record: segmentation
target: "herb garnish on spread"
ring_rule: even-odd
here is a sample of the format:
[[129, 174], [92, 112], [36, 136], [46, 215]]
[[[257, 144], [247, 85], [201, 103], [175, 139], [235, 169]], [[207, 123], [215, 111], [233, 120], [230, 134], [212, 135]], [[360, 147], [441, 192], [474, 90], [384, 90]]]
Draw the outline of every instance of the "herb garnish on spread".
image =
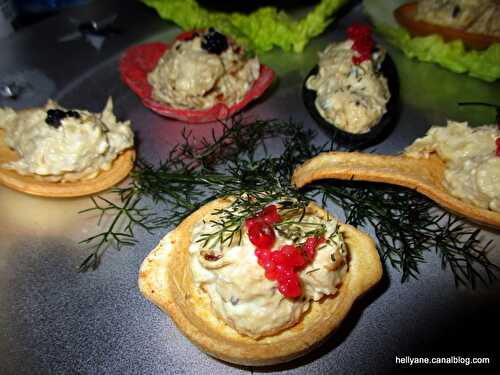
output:
[[[252, 199], [257, 207], [263, 203], [263, 196], [251, 195], [237, 198], [228, 209], [218, 211], [216, 216], [208, 218], [194, 227], [189, 252], [191, 256], [191, 269], [195, 283], [208, 293], [213, 308], [224, 321], [241, 333], [254, 337], [269, 335], [295, 324], [312, 302], [320, 300], [324, 295], [334, 295], [348, 270], [347, 249], [338, 222], [333, 219], [321, 218], [301, 202], [286, 198], [279, 199], [275, 204], [269, 204], [248, 218], [244, 208]], [[228, 237], [228, 231], [234, 234]]]

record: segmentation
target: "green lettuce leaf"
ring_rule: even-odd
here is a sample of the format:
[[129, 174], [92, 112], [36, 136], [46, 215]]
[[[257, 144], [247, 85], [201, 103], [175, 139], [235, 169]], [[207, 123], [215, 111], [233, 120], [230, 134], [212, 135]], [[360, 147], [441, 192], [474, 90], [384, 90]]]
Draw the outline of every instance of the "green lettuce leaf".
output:
[[155, 9], [162, 18], [172, 21], [180, 27], [185, 30], [213, 27], [234, 38], [237, 42], [245, 45], [250, 48], [265, 51], [271, 50], [275, 45], [286, 51], [302, 52], [309, 41], [323, 32], [334, 19], [333, 14], [349, 0], [322, 0], [313, 10], [300, 20], [295, 20], [284, 12], [278, 10], [274, 7], [263, 7], [250, 14], [217, 12], [208, 10], [202, 7], [194, 0], [141, 0], [147, 5]]
[[439, 35], [433, 35], [425, 37], [411, 37], [409, 33], [402, 28], [396, 27], [387, 27], [383, 25], [375, 24], [376, 28], [386, 39], [390, 43], [401, 49], [409, 58], [416, 58], [421, 61], [437, 63], [440, 65], [458, 73], [467, 73], [471, 76], [490, 82], [494, 81], [500, 77], [500, 44], [498, 43], [492, 45], [487, 49], [483, 51], [469, 50], [465, 49], [463, 43], [460, 41], [445, 42]]
[[[466, 73], [473, 77], [492, 82], [500, 77], [500, 43], [492, 44], [488, 49], [481, 51], [466, 49], [461, 41], [446, 42], [438, 35], [432, 35], [425, 37], [413, 37], [403, 28], [398, 26], [393, 22], [387, 20], [387, 15], [382, 18], [374, 4], [374, 1], [368, 2], [365, 0], [365, 9], [372, 20], [376, 29], [387, 41], [403, 51], [406, 56], [411, 58], [415, 58], [421, 61], [436, 63], [452, 71], [459, 73]], [[388, 13], [392, 16], [393, 7]]]

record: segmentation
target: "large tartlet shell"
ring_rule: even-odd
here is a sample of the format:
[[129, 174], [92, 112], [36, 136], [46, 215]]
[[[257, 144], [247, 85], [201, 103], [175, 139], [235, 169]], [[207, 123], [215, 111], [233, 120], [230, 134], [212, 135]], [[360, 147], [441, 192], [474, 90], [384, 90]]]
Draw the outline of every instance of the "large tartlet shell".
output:
[[[315, 303], [298, 324], [275, 335], [256, 340], [239, 334], [233, 329], [215, 317], [211, 309], [208, 296], [194, 287], [189, 262], [188, 248], [191, 242], [191, 233], [195, 224], [215, 210], [229, 205], [229, 200], [218, 199], [204, 206], [185, 219], [175, 230], [169, 233], [147, 257], [142, 264], [139, 273], [139, 287], [144, 296], [168, 314], [183, 333], [202, 350], [215, 357], [225, 361], [243, 365], [269, 365], [289, 361], [310, 351], [338, 327], [349, 311], [355, 300], [367, 291], [379, 281], [382, 275], [382, 266], [373, 240], [367, 235], [348, 225], [341, 225], [349, 250], [349, 271], [335, 296], [323, 298], [320, 302]], [[311, 206], [319, 215], [324, 217], [328, 214], [316, 206]], [[170, 248], [163, 247], [168, 241], [172, 242]]]
[[2, 168], [1, 164], [19, 159], [18, 155], [6, 145], [4, 141], [5, 131], [0, 128], [0, 183], [12, 189], [25, 193], [38, 196], [49, 197], [64, 198], [84, 196], [94, 194], [105, 190], [119, 183], [129, 174], [133, 167], [135, 158], [135, 153], [134, 149], [127, 149], [114, 160], [110, 170], [100, 172], [96, 177], [92, 179], [72, 182], [53, 182], [41, 180], [29, 175], [22, 175], [13, 170]]

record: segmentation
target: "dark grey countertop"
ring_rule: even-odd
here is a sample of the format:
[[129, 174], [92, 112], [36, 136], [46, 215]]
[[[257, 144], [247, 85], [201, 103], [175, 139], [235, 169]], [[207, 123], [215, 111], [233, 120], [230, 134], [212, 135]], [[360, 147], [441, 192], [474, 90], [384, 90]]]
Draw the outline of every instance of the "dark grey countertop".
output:
[[[59, 200], [32, 197], [0, 187], [0, 374], [207, 374], [259, 372], [301, 374], [387, 373], [404, 368], [395, 364], [395, 357], [430, 355], [488, 356], [499, 365], [498, 348], [490, 344], [499, 338], [500, 283], [475, 289], [457, 288], [449, 271], [442, 271], [438, 257], [428, 256], [418, 279], [401, 284], [399, 272], [387, 265], [381, 284], [358, 303], [341, 327], [324, 345], [307, 356], [287, 364], [264, 369], [235, 367], [213, 359], [197, 350], [176, 328], [168, 317], [141, 296], [137, 286], [138, 267], [144, 258], [165, 233], [138, 233], [139, 245], [119, 251], [109, 250], [97, 271], [80, 274], [75, 269], [87, 252], [78, 242], [96, 231], [96, 217], [79, 215], [78, 211], [91, 206], [88, 198]], [[128, 46], [152, 40], [170, 41], [179, 31], [139, 1], [97, 1], [87, 7], [69, 10], [0, 41], [0, 80], [14, 79], [28, 84], [28, 89], [15, 101], [0, 98], [0, 106], [28, 107], [43, 104], [51, 96], [66, 106], [101, 110], [108, 96], [113, 96], [118, 117], [131, 120], [139, 142], [138, 152], [142, 157], [154, 162], [166, 156], [170, 147], [179, 141], [184, 124], [163, 118], [144, 108], [138, 98], [121, 82], [117, 67], [118, 58]], [[449, 117], [478, 123], [492, 121], [492, 113], [485, 110], [460, 109], [454, 105], [460, 101], [500, 101], [500, 82], [490, 84], [442, 70], [438, 67], [405, 59], [400, 52], [389, 49], [401, 75], [402, 110], [397, 128], [384, 142], [373, 148], [379, 152], [395, 154], [434, 124], [441, 124]], [[312, 120], [302, 105], [300, 90], [303, 79], [316, 61], [317, 52], [332, 40], [342, 39], [342, 30], [354, 19], [364, 18], [359, 5], [322, 36], [314, 40], [301, 55], [274, 51], [260, 55], [263, 62], [273, 67], [279, 76], [278, 88], [245, 113], [263, 118], [292, 118], [317, 131], [319, 142], [329, 137]], [[107, 38], [99, 51], [83, 39], [59, 43], [59, 38], [75, 30], [70, 18], [81, 20], [108, 16], [117, 13], [116, 25], [123, 31]], [[484, 240], [493, 239], [491, 259], [500, 265], [499, 234], [484, 230]], [[191, 126], [194, 135], [205, 135], [209, 126]], [[434, 84], [425, 92], [421, 82], [426, 79]]]

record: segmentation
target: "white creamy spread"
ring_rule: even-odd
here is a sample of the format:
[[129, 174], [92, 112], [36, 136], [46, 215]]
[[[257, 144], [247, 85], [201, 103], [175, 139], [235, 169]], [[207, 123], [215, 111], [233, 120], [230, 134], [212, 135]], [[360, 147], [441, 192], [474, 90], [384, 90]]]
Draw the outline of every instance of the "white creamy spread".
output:
[[496, 36], [500, 36], [500, 2], [497, 0], [421, 0], [417, 2], [417, 9], [415, 19], [447, 27], [458, 29], [472, 33]]
[[418, 139], [404, 151], [406, 155], [414, 157], [427, 157], [432, 153], [437, 153], [440, 158], [447, 162], [444, 176], [444, 184], [451, 194], [463, 200], [482, 208], [500, 212], [500, 157], [496, 157], [496, 140], [500, 135], [500, 131], [494, 126], [484, 126], [472, 128], [465, 123], [449, 121], [446, 127], [432, 127], [424, 137]]
[[96, 177], [100, 171], [109, 170], [113, 161], [122, 151], [133, 146], [133, 133], [130, 127], [130, 121], [122, 122], [117, 121], [113, 113], [113, 104], [110, 97], [102, 113], [92, 113], [85, 110], [74, 110], [78, 117], [74, 116], [68, 116], [62, 119], [59, 126], [51, 126], [46, 122], [48, 110], [66, 110], [50, 100], [45, 107], [19, 111], [8, 108], [0, 108], [0, 128], [5, 130], [4, 142], [18, 154], [19, 160], [2, 164], [2, 168], [12, 169], [23, 175], [31, 175], [44, 180], [58, 182], [82, 180]]
[[317, 92], [315, 106], [323, 118], [337, 127], [347, 132], [356, 134], [367, 133], [372, 127], [378, 123], [386, 111], [386, 104], [390, 97], [387, 81], [379, 72], [381, 62], [385, 56], [380, 51], [372, 54], [372, 59], [363, 61], [360, 65], [353, 64], [352, 59], [357, 53], [351, 49], [353, 43], [350, 39], [340, 43], [333, 43], [320, 53], [319, 62], [319, 71], [317, 75], [309, 77], [306, 83], [306, 87]]
[[[266, 279], [264, 270], [257, 262], [254, 246], [249, 240], [245, 230], [240, 243], [218, 249], [217, 253], [221, 259], [211, 260], [206, 258], [207, 253], [213, 254], [213, 249], [203, 249], [199, 241], [203, 234], [214, 232], [214, 226], [209, 222], [201, 222], [193, 228], [192, 241], [189, 250], [191, 257], [191, 266], [194, 282], [209, 295], [213, 310], [222, 320], [242, 334], [257, 338], [278, 332], [297, 323], [301, 317], [309, 308], [311, 302], [320, 300], [323, 296], [335, 294], [348, 269], [347, 252], [342, 236], [338, 231], [336, 220], [326, 221], [316, 216], [306, 214], [304, 222], [325, 224], [326, 230], [325, 238], [329, 240], [317, 248], [314, 260], [299, 272], [303, 292], [301, 297], [294, 299], [285, 298], [277, 289], [277, 282]], [[286, 244], [292, 244], [292, 240], [282, 237], [276, 233], [276, 242], [272, 248], [275, 250]]]
[[230, 42], [227, 49], [220, 54], [210, 53], [202, 48], [202, 36], [199, 35], [190, 40], [184, 41], [177, 41], [163, 54], [155, 68], [148, 76], [148, 81], [153, 86], [152, 96], [156, 100], [178, 108], [201, 109], [208, 109], [220, 102], [230, 106], [242, 100], [260, 74], [260, 65], [257, 57], [247, 59], [242, 48], [233, 46]]

